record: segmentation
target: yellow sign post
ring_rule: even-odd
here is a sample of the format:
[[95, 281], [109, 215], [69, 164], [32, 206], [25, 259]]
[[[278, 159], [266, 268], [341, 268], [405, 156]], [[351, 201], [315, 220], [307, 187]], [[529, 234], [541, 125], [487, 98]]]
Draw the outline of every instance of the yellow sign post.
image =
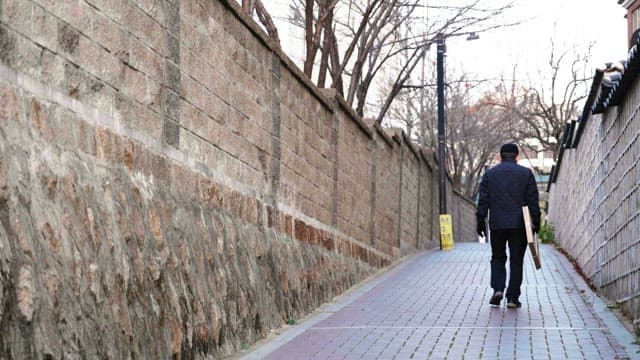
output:
[[449, 250], [453, 249], [454, 242], [453, 238], [452, 223], [451, 214], [441, 214], [439, 218], [440, 225], [440, 229], [441, 243], [442, 250]]

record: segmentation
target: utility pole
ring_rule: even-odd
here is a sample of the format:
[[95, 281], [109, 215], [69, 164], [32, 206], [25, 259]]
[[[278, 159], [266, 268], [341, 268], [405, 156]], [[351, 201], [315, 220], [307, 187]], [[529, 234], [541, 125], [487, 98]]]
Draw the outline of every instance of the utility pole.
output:
[[445, 164], [446, 132], [445, 105], [444, 72], [444, 55], [446, 51], [444, 34], [438, 34], [436, 39], [437, 47], [437, 99], [438, 133], [438, 158], [439, 180], [439, 214], [447, 214], [446, 197], [446, 171]]
[[[440, 240], [440, 250], [450, 250], [453, 246], [453, 236], [451, 215], [447, 214], [446, 185], [446, 132], [445, 96], [444, 67], [444, 56], [446, 52], [445, 39], [445, 35], [441, 33], [436, 35], [437, 53], [437, 79], [438, 135], [438, 159], [439, 181], [439, 196]], [[468, 34], [467, 40], [475, 40], [480, 37], [474, 32]]]
[[[436, 39], [437, 49], [437, 79], [438, 135], [438, 159], [439, 181], [439, 210], [441, 227], [443, 226], [442, 221], [442, 215], [447, 214], [446, 205], [446, 180], [445, 157], [446, 134], [445, 133], [445, 110], [444, 71], [444, 55], [446, 51], [445, 42], [445, 38], [443, 34], [438, 34]], [[441, 228], [441, 234], [439, 244], [442, 251], [443, 249], [443, 237]]]

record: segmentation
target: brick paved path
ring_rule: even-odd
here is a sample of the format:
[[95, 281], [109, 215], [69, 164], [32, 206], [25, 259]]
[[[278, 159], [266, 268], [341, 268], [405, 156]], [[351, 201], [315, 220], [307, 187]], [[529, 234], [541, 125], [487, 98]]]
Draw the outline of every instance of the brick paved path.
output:
[[561, 254], [548, 246], [542, 247], [543, 270], [535, 271], [528, 253], [525, 262], [525, 272], [521, 297], [522, 309], [506, 309], [504, 300], [501, 307], [492, 307], [488, 304], [492, 291], [489, 287], [490, 269], [490, 247], [486, 244], [456, 244], [454, 250], [449, 252], [433, 251], [418, 256], [399, 266], [343, 303], [330, 305], [311, 320], [293, 327], [280, 338], [270, 342], [248, 355], [245, 359], [525, 359], [637, 359], [636, 348], [625, 341], [632, 338], [610, 314], [604, 314], [602, 301], [594, 295]]

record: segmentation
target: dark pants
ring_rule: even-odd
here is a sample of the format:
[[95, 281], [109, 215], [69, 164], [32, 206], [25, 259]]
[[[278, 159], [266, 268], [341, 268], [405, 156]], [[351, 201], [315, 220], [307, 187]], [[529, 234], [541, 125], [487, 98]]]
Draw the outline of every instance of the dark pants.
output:
[[504, 291], [506, 280], [506, 272], [505, 265], [507, 260], [506, 245], [508, 243], [510, 257], [510, 273], [509, 284], [506, 293], [506, 298], [512, 300], [518, 300], [521, 293], [520, 288], [522, 282], [523, 272], [523, 261], [527, 246], [526, 234], [524, 229], [496, 229], [490, 231], [490, 239], [492, 251], [491, 266], [491, 287], [496, 291]]

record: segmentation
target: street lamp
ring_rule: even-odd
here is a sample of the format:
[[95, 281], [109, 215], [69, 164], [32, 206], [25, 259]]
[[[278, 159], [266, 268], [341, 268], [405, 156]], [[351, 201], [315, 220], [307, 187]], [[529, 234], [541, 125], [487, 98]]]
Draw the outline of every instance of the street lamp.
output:
[[[446, 139], [445, 128], [445, 108], [444, 103], [445, 99], [444, 88], [444, 55], [446, 51], [445, 40], [445, 36], [441, 33], [436, 36], [437, 52], [437, 99], [438, 133], [438, 152], [439, 186], [439, 213], [442, 215], [447, 213], [446, 208], [446, 184], [445, 161], [445, 143]], [[441, 239], [440, 244], [442, 250], [442, 241]]]
[[[440, 33], [436, 35], [437, 53], [437, 85], [438, 129], [438, 152], [439, 186], [439, 212], [441, 216], [447, 214], [446, 193], [446, 170], [445, 163], [446, 135], [445, 93], [444, 74], [444, 55], [446, 51], [445, 40], [445, 35]], [[475, 40], [480, 37], [474, 32], [470, 32], [467, 37], [467, 40]], [[443, 249], [442, 233], [440, 239], [440, 249]]]

